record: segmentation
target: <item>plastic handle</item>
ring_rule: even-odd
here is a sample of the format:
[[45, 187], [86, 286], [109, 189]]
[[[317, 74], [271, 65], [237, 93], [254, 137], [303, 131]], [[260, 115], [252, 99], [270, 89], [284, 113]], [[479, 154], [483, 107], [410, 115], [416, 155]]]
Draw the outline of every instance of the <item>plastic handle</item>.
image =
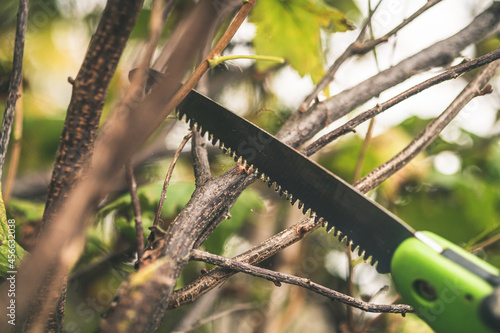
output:
[[493, 294], [496, 286], [500, 283], [500, 277], [497, 269], [452, 243], [430, 232], [420, 233], [433, 244], [429, 245], [417, 238], [412, 237], [406, 240], [396, 249], [391, 264], [391, 271], [393, 279], [398, 290], [406, 302], [414, 307], [417, 315], [426, 322], [437, 332], [473, 332], [477, 333], [486, 332], [500, 332], [500, 328], [487, 319], [484, 308], [487, 298]]

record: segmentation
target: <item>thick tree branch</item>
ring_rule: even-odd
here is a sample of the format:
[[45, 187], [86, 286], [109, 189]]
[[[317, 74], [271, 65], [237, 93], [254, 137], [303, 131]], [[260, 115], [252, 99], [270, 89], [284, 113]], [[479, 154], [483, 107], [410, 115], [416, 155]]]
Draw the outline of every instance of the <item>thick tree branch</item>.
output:
[[321, 295], [367, 312], [384, 313], [398, 313], [405, 314], [414, 312], [413, 307], [406, 305], [382, 305], [365, 302], [344, 294], [338, 292], [311, 281], [310, 279], [302, 278], [288, 274], [273, 271], [248, 264], [240, 261], [219, 256], [195, 249], [191, 253], [191, 260], [200, 261], [219, 266], [223, 268], [263, 278], [273, 282], [276, 286], [280, 287], [282, 282], [302, 287]]
[[79, 177], [86, 160], [91, 158], [101, 114], [110, 82], [122, 53], [141, 8], [144, 0], [136, 0], [124, 2], [123, 0], [109, 0], [103, 12], [99, 24], [91, 40], [83, 62], [76, 78], [68, 80], [73, 86], [73, 90], [61, 136], [51, 181], [48, 191], [42, 226], [49, 222], [53, 217], [57, 208], [66, 198]]
[[[138, 0], [124, 6], [118, 1], [109, 1], [102, 15], [101, 20], [93, 37], [81, 68], [76, 79], [70, 81], [74, 86], [73, 92], [61, 138], [51, 183], [49, 187], [42, 226], [52, 219], [58, 206], [63, 202], [79, 175], [86, 155], [91, 153], [98, 125], [108, 86], [122, 52], [142, 5], [142, 0]], [[27, 316], [26, 330], [30, 330], [31, 325], [38, 325], [42, 320], [47, 322], [47, 331], [59, 331], [62, 327], [62, 320], [64, 308], [65, 288], [65, 282], [61, 281], [64, 269], [60, 267], [53, 267], [49, 265], [53, 278], [47, 277], [47, 283], [43, 284], [37, 296], [31, 298], [31, 308]], [[52, 303], [57, 303], [56, 309], [50, 311], [50, 315], [46, 313]], [[21, 307], [20, 321], [24, 314]]]
[[[212, 187], [204, 186], [197, 188], [190, 201], [198, 202], [199, 205], [187, 204], [185, 208], [170, 226], [163, 240], [164, 244], [157, 255], [165, 255], [161, 260], [150, 265], [129, 277], [119, 290], [118, 295], [119, 302], [112, 307], [105, 318], [101, 320], [100, 331], [107, 332], [134, 332], [139, 331], [150, 332], [156, 329], [160, 322], [166, 307], [166, 303], [175, 285], [177, 279], [181, 271], [188, 262], [189, 252], [195, 245], [200, 236], [207, 234], [207, 229], [213, 230], [227, 214], [228, 207], [232, 206], [241, 191], [231, 189], [231, 184], [245, 184], [243, 188], [248, 185], [244, 176], [228, 173], [226, 178], [222, 177], [217, 180], [223, 182], [215, 188], [220, 188], [224, 186], [228, 189], [223, 200], [214, 204], [212, 199], [216, 190]], [[175, 95], [168, 98], [160, 109], [160, 116], [164, 117], [183, 98], [183, 94], [187, 94], [205, 71], [203, 66], [208, 66], [205, 59], [192, 76], [186, 83]], [[228, 29], [209, 56], [221, 52], [253, 6], [257, 0], [253, 0], [244, 3]], [[207, 17], [212, 19], [212, 23], [217, 21], [217, 17], [212, 13], [217, 9], [212, 2], [212, 7], [204, 8], [199, 14], [203, 13], [203, 20]], [[202, 22], [191, 22], [188, 29], [198, 25], [204, 29], [202, 33], [208, 35], [210, 24], [199, 25]], [[146, 273], [149, 278], [137, 283]], [[169, 64], [169, 71], [177, 67]], [[188, 217], [195, 221], [186, 223]], [[149, 96], [154, 95], [158, 86]], [[201, 208], [206, 204], [210, 204], [205, 209]], [[174, 82], [169, 76], [167, 80]], [[178, 56], [177, 52], [172, 54]], [[161, 105], [157, 103], [154, 107]]]

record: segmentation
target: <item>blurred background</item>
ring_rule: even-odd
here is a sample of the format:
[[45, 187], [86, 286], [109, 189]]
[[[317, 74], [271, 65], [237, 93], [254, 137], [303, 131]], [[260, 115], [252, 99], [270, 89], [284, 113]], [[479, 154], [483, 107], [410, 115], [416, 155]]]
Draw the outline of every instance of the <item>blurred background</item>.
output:
[[[368, 194], [417, 229], [430, 230], [457, 243], [500, 268], [500, 208], [499, 81], [497, 77], [492, 83], [494, 89], [492, 94], [473, 100], [435, 141], [409, 165]], [[283, 12], [279, 0], [260, 1], [224, 53], [274, 55], [286, 57], [286, 64], [240, 60], [230, 61], [213, 68], [201, 89], [217, 101], [272, 133], [294, 112], [333, 62], [357, 36], [368, 11], [369, 0], [339, 0], [297, 1], [289, 13]], [[25, 47], [22, 116], [16, 119], [21, 126], [12, 134], [20, 139], [20, 163], [7, 172], [13, 175], [6, 198], [8, 216], [16, 219], [19, 243], [29, 252], [36, 237], [57, 147], [71, 93], [68, 77], [76, 77], [88, 44], [105, 4], [104, 0], [32, 0]], [[193, 304], [168, 312], [160, 331], [229, 332], [424, 332], [430, 331], [416, 316], [366, 314], [299, 288], [285, 285], [279, 288], [270, 282], [239, 274]], [[93, 228], [89, 232], [85, 252], [70, 276], [65, 324], [67, 332], [89, 332], [95, 329], [100, 315], [110, 303], [118, 286], [134, 268], [136, 243], [130, 198], [123, 184], [117, 184], [116, 192], [101, 205]], [[368, 124], [321, 150], [313, 158], [349, 182], [354, 182], [356, 166], [361, 165], [359, 177], [388, 160], [406, 146], [429, 121], [441, 113], [472, 77], [472, 73], [425, 91], [378, 116], [374, 122], [373, 135], [363, 160], [359, 158]], [[379, 303], [393, 302], [398, 299], [388, 275], [380, 275], [367, 263], [346, 251], [346, 247], [321, 229], [264, 263], [263, 267], [300, 276], [355, 297]], [[350, 60], [341, 67], [334, 81], [319, 98], [324, 99], [356, 84], [424, 48], [459, 31], [492, 2], [484, 0], [440, 2], [373, 52]], [[245, 191], [231, 210], [231, 219], [223, 222], [203, 246], [204, 250], [226, 256], [236, 255], [300, 220], [302, 214], [258, 181]], [[169, 118], [135, 158], [146, 237], [153, 220], [165, 174], [180, 140], [187, 132], [187, 125]], [[128, 84], [128, 74], [136, 65], [147, 39], [151, 3], [147, 0], [111, 84], [103, 114], [103, 123]], [[162, 223], [166, 228], [189, 199], [195, 186], [188, 144], [175, 169], [162, 214]], [[10, 76], [18, 1], [3, 0], [0, 12], [0, 106], [4, 108]], [[381, 37], [427, 1], [384, 0], [372, 20], [372, 35]], [[336, 127], [363, 111], [440, 72], [442, 67], [420, 74], [389, 90], [329, 126], [323, 133]], [[453, 64], [490, 52], [500, 45], [499, 35], [467, 48]], [[208, 147], [213, 175], [227, 171], [235, 163], [213, 146]], [[181, 1], [175, 6], [161, 40], [159, 51], [181, 15], [193, 1]], [[180, 287], [199, 277], [201, 268], [211, 268], [201, 263], [190, 263], [177, 283]], [[293, 10], [304, 15], [293, 16]]]

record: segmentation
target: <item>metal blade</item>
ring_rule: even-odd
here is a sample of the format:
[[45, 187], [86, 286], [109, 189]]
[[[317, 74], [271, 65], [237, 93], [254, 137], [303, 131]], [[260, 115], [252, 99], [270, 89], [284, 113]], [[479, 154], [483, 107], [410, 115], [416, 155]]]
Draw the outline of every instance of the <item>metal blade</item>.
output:
[[398, 245], [406, 239], [413, 236], [414, 231], [403, 222], [380, 206], [367, 198], [344, 181], [319, 165], [251, 123], [226, 109], [210, 99], [193, 90], [178, 107], [179, 117], [187, 117], [191, 128], [196, 124], [203, 136], [207, 131], [212, 135], [214, 144], [218, 141], [236, 158], [241, 157], [259, 173], [271, 185], [276, 182], [278, 193], [287, 197], [293, 205], [297, 199], [303, 204], [303, 212], [310, 210], [325, 221], [329, 230], [333, 227], [341, 240], [346, 236], [353, 244], [365, 250], [364, 258], [372, 257], [372, 263], [378, 262], [376, 268], [381, 273], [390, 273], [390, 265], [393, 254]]

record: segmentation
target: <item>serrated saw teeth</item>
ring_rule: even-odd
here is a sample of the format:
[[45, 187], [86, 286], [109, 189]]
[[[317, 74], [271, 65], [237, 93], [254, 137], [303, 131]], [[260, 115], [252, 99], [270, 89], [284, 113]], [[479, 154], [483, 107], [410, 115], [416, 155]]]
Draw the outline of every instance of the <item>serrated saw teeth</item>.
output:
[[[334, 227], [333, 223], [327, 221], [321, 216], [314, 211], [298, 197], [273, 180], [263, 172], [261, 172], [251, 163], [238, 154], [237, 154], [235, 150], [211, 133], [210, 129], [200, 124], [194, 119], [190, 118], [190, 116], [183, 112], [177, 112], [177, 117], [188, 124], [190, 128], [198, 128], [203, 136], [208, 133], [209, 142], [210, 140], [214, 146], [218, 146], [227, 154], [233, 158], [235, 162], [242, 163], [244, 168], [252, 164], [253, 170], [262, 181], [264, 182], [281, 196], [286, 198], [293, 207], [298, 202], [297, 207], [306, 215], [310, 213], [317, 223], [322, 223], [322, 225], [326, 227], [327, 232], [333, 232], [333, 234], [338, 240], [347, 244], [355, 244], [350, 239], [348, 235], [343, 234], [341, 231]], [[356, 245], [355, 250], [364, 261], [374, 266], [375, 266], [377, 262], [375, 258], [367, 253], [367, 252], [358, 245]]]

